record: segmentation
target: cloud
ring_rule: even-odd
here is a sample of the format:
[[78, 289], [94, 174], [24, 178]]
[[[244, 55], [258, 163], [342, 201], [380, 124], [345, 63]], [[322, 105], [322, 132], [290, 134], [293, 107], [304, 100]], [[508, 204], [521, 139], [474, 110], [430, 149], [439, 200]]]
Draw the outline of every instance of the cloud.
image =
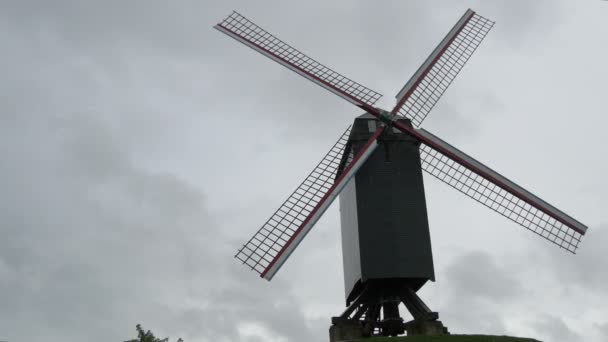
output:
[[608, 338], [608, 322], [601, 324], [595, 324], [595, 328], [601, 333], [602, 337], [607, 338]]
[[[204, 235], [195, 228], [209, 226], [212, 222], [206, 212], [204, 196], [187, 184], [171, 175], [151, 173], [136, 167], [106, 129], [93, 118], [79, 117], [73, 119], [45, 120], [43, 127], [30, 127], [27, 118], [5, 129], [31, 133], [11, 141], [21, 150], [0, 171], [2, 187], [12, 194], [11, 198], [3, 197], [2, 216], [3, 238], [0, 244], [0, 259], [12, 275], [7, 282], [2, 282], [2, 331], [10, 334], [9, 340], [51, 338], [66, 336], [86, 338], [85, 331], [71, 331], [75, 323], [93, 326], [102, 319], [113, 323], [102, 335], [115, 336], [122, 325], [140, 310], [153, 312], [159, 310], [153, 299], [165, 300], [159, 292], [164, 287], [180, 286], [170, 278], [180, 273], [186, 263], [184, 251], [194, 247], [187, 242]], [[24, 325], [38, 322], [39, 326], [25, 335]], [[166, 273], [168, 277], [159, 277], [156, 272]], [[30, 134], [36, 137], [36, 142], [29, 140]]]
[[[170, 174], [148, 172], [136, 166], [116, 142], [113, 133], [93, 118], [84, 116], [47, 123], [49, 132], [61, 132], [61, 143], [53, 145], [45, 138], [46, 160], [30, 160], [31, 153], [24, 153], [23, 158], [37, 165], [25, 170], [1, 170], [2, 187], [16, 195], [8, 206], [2, 206], [3, 238], [0, 244], [0, 264], [2, 303], [0, 328], [10, 340], [70, 337], [101, 341], [119, 338], [120, 332], [127, 333], [134, 324], [143, 323], [163, 334], [211, 340], [239, 340], [238, 325], [249, 323], [264, 328], [273, 335], [290, 340], [314, 336], [286, 284], [279, 282], [272, 287], [236, 266], [226, 269], [224, 265], [232, 260], [225, 253], [231, 247], [222, 243], [220, 225], [207, 213], [205, 196], [198, 189]], [[86, 330], [72, 330], [73, 325], [96, 327], [102, 320], [108, 327], [94, 338], [88, 337]], [[37, 329], [25, 329], [24, 324], [37, 324]], [[35, 132], [41, 139], [44, 132]]]
[[545, 338], [546, 341], [557, 342], [566, 342], [579, 341], [583, 340], [580, 335], [571, 330], [564, 321], [563, 319], [550, 315], [547, 315], [540, 317], [534, 322], [532, 324], [538, 333]]
[[[142, 126], [130, 120], [122, 121], [118, 118], [125, 109], [117, 94], [103, 84], [94, 92], [77, 85], [108, 74], [97, 69], [77, 69], [53, 59], [57, 64], [55, 70], [35, 81], [40, 93], [14, 94], [9, 114], [0, 130], [3, 162], [0, 166], [0, 183], [5, 195], [0, 197], [0, 213], [3, 238], [0, 242], [0, 289], [2, 305], [0, 309], [0, 329], [8, 340], [66, 339], [111, 340], [129, 337], [135, 323], [142, 323], [162, 335], [239, 340], [237, 324], [250, 322], [281, 338], [295, 340], [299, 336], [310, 336], [309, 327], [287, 285], [279, 282], [272, 287], [236, 266], [230, 256], [235, 246], [230, 244], [226, 230], [209, 212], [207, 198], [198, 187], [163, 169], [146, 163], [138, 146], [156, 130], [158, 117], [151, 116]], [[93, 337], [86, 330], [99, 326], [100, 321], [106, 328]], [[11, 73], [17, 86], [30, 81]]]
[[525, 292], [524, 288], [508, 267], [498, 265], [491, 254], [481, 251], [472, 251], [457, 255], [446, 267], [443, 279], [438, 280], [443, 284], [445, 291], [439, 295], [433, 296], [439, 305], [435, 306], [431, 303], [428, 304], [439, 312], [444, 323], [451, 329], [452, 333], [468, 333], [505, 334], [509, 332], [501, 312], [508, 311], [506, 308], [511, 301], [519, 297]]
[[505, 301], [521, 294], [523, 288], [521, 284], [510, 274], [510, 270], [497, 264], [490, 255], [481, 251], [477, 251], [464, 254], [455, 259], [447, 269], [445, 281], [450, 283], [452, 293], [472, 299], [499, 301]]
[[571, 255], [564, 253], [560, 250], [552, 250], [547, 253], [537, 254], [536, 258], [541, 259], [545, 265], [550, 268], [555, 280], [565, 285], [573, 291], [592, 291], [597, 294], [604, 296], [608, 296], [608, 291], [605, 285], [608, 281], [608, 275], [605, 271], [608, 267], [608, 262], [605, 257], [605, 247], [608, 243], [608, 228], [605, 224], [589, 228], [581, 243], [576, 255]]

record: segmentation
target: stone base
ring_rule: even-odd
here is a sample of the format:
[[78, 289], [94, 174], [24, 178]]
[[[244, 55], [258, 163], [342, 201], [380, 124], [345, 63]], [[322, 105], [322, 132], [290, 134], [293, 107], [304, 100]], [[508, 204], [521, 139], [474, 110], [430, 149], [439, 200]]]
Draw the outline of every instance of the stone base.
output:
[[413, 320], [405, 323], [405, 328], [408, 336], [417, 335], [448, 335], [449, 333], [448, 329], [443, 325], [441, 321], [435, 320]]
[[330, 338], [330, 342], [346, 342], [355, 341], [369, 336], [370, 335], [365, 336], [363, 327], [360, 321], [352, 320], [336, 320], [330, 327], [329, 332]]

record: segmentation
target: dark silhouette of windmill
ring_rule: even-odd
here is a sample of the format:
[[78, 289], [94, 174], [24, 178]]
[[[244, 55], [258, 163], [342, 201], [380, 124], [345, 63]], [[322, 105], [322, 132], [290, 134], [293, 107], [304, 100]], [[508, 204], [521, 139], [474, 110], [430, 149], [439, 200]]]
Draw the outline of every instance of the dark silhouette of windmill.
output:
[[[434, 135], [419, 126], [489, 31], [494, 23], [469, 9], [461, 18], [396, 96], [397, 103], [390, 112], [374, 106], [381, 94], [343, 76], [314, 60], [277, 38], [236, 12], [217, 24], [215, 28], [352, 103], [365, 111], [342, 135], [322, 160], [270, 218], [237, 253], [235, 257], [268, 280], [272, 278], [339, 193], [340, 202], [346, 309], [340, 316], [333, 318], [330, 336], [333, 341], [352, 339], [371, 335], [426, 334], [448, 333], [436, 314], [428, 308], [416, 293], [428, 280], [435, 280], [422, 172], [426, 172], [468, 196], [573, 254], [586, 231], [586, 226]], [[404, 324], [398, 308], [402, 302], [414, 319]]]

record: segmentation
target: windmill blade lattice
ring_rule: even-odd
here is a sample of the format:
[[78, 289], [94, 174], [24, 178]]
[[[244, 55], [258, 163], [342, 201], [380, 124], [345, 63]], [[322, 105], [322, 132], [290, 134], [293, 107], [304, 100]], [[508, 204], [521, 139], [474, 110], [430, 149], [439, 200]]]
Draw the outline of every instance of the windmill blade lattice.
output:
[[331, 187], [351, 130], [350, 125], [321, 161], [296, 189], [242, 248], [234, 256], [260, 274], [264, 272], [270, 264], [321, 200]]
[[272, 278], [344, 187], [377, 146], [376, 140], [385, 129], [380, 127], [372, 136], [363, 148], [351, 159], [349, 164], [344, 167], [344, 171], [336, 178], [337, 171], [341, 166], [342, 157], [346, 147], [351, 128], [349, 127], [315, 168], [270, 218], [238, 252], [235, 257], [268, 280]]
[[[424, 171], [484, 205], [562, 248], [574, 254], [587, 227], [492, 170], [448, 144], [433, 136], [435, 142], [439, 141], [452, 152], [456, 153], [491, 177], [485, 177], [471, 168], [466, 167], [454, 159], [447, 156], [434, 148], [422, 143], [420, 147], [421, 163]], [[499, 185], [499, 180], [503, 185]]]
[[397, 95], [397, 104], [392, 111], [392, 115], [399, 115], [411, 119], [413, 125], [418, 127], [426, 117], [452, 82], [495, 23], [477, 14], [471, 10], [468, 10], [441, 42]]
[[235, 11], [214, 27], [215, 28], [299, 74], [305, 77], [339, 96], [356, 105], [364, 105], [373, 106], [382, 95], [336, 72], [311, 58], [274, 36], [240, 14]]
[[[378, 146], [377, 139], [386, 127], [399, 129], [420, 142], [421, 167], [430, 174], [508, 218], [572, 253], [576, 250], [587, 227], [494, 171], [423, 129], [414, 129], [421, 124], [493, 26], [494, 22], [468, 10], [440, 43], [396, 96], [398, 102], [391, 112], [373, 106], [382, 95], [336, 72], [304, 54], [266, 31], [235, 11], [216, 25], [216, 29], [374, 115], [383, 125], [375, 131], [361, 150], [355, 155], [343, 153], [348, 146], [350, 128], [345, 132], [315, 168], [270, 218], [234, 256], [268, 281], [272, 278], [352, 177]], [[398, 118], [408, 117], [412, 125], [406, 124]]]

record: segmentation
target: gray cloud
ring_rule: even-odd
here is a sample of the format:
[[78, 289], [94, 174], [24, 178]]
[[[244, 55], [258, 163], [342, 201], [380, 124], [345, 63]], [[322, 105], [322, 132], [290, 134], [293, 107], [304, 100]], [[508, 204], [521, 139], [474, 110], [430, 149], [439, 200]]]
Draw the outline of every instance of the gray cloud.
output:
[[444, 293], [445, 301], [434, 309], [439, 311], [441, 317], [453, 333], [473, 333], [506, 334], [510, 333], [503, 319], [499, 313], [500, 308], [506, 303], [522, 295], [523, 287], [506, 267], [499, 266], [490, 254], [480, 251], [473, 251], [459, 255], [450, 261], [443, 273], [445, 278], [440, 281], [446, 284]]
[[581, 336], [571, 330], [563, 320], [563, 319], [549, 315], [544, 315], [546, 316], [541, 317], [535, 322], [533, 323], [534, 327], [542, 336], [546, 336], [546, 341], [557, 342], [564, 342], [579, 341], [581, 340]]
[[561, 250], [557, 249], [532, 249], [526, 257], [535, 261], [536, 267], [549, 270], [547, 281], [559, 282], [562, 286], [562, 290], [566, 293], [581, 291], [594, 293], [603, 297], [608, 296], [608, 292], [605, 285], [608, 280], [608, 276], [605, 271], [608, 267], [608, 262], [605, 257], [605, 247], [608, 242], [608, 230], [605, 224], [590, 227], [583, 239], [581, 245], [576, 255], [565, 253]]
[[[207, 211], [208, 200], [197, 187], [158, 167], [148, 166], [135, 145], [150, 138], [160, 122], [121, 121], [118, 117], [127, 109], [110, 89], [102, 86], [94, 92], [76, 86], [96, 79], [98, 70], [72, 70], [73, 66], [57, 64], [54, 70], [48, 70], [48, 78], [38, 77], [36, 86], [42, 89], [33, 102], [29, 98], [32, 94], [16, 94], [10, 99], [15, 103], [2, 127], [3, 162], [0, 168], [0, 182], [7, 196], [0, 197], [3, 237], [0, 247], [1, 290], [0, 329], [7, 340], [35, 340], [92, 339], [87, 331], [103, 322], [106, 328], [95, 337], [102, 341], [129, 337], [135, 323], [141, 322], [163, 334], [236, 340], [241, 338], [236, 322], [253, 322], [274, 334], [292, 340], [310, 333], [287, 286], [280, 283], [273, 288], [283, 296], [277, 297], [260, 283], [256, 292], [246, 291], [250, 287], [235, 266], [225, 273], [222, 265], [229, 261], [232, 248], [222, 237], [221, 225]], [[228, 295], [242, 306], [224, 300]], [[208, 296], [216, 300], [208, 306]], [[279, 306], [272, 312], [266, 306]], [[38, 329], [28, 329], [34, 323]], [[29, 82], [17, 76], [22, 83]]]
[[[112, 139], [112, 135], [92, 118], [81, 117], [73, 120], [46, 121], [43, 128], [34, 128], [23, 122], [15, 128], [41, 138], [36, 145], [19, 144], [21, 160], [11, 159], [21, 167], [15, 170], [2, 167], [2, 187], [14, 195], [2, 206], [3, 234], [1, 258], [11, 274], [13, 281], [3, 284], [2, 331], [10, 333], [9, 340], [49, 338], [54, 341], [70, 331], [71, 337], [85, 338], [85, 332], [69, 329], [75, 325], [93, 325], [101, 319], [113, 323], [104, 334], [114, 337], [124, 324], [118, 317], [131, 317], [140, 310], [153, 312], [160, 309], [152, 300], [162, 287], [180, 285], [170, 280], [157, 279], [155, 268], [167, 273], [167, 268], [177, 267], [177, 274], [182, 274], [182, 245], [202, 233], [194, 228], [201, 225], [206, 226], [211, 222], [206, 214], [204, 197], [188, 185], [170, 175], [149, 173], [134, 166]], [[42, 325], [25, 336], [27, 323], [39, 321]], [[125, 305], [130, 300], [142, 306]], [[146, 286], [132, 286], [139, 283], [150, 284]]]
[[598, 329], [602, 336], [602, 337], [607, 338], [608, 338], [608, 322], [601, 324], [595, 324], [595, 328]]
[[[238, 340], [240, 336], [236, 326], [250, 322], [263, 327], [275, 335], [291, 339], [314, 336], [285, 284], [278, 283], [272, 291], [262, 282], [251, 282], [250, 275], [235, 268], [221, 270], [231, 246], [215, 243], [221, 234], [218, 223], [207, 214], [205, 197], [193, 186], [169, 174], [150, 173], [136, 167], [115, 141], [113, 134], [92, 117], [78, 117], [48, 124], [46, 133], [58, 132], [64, 142], [56, 145], [45, 140], [46, 160], [13, 176], [10, 170], [2, 170], [2, 187], [19, 196], [2, 207], [4, 238], [1, 245], [1, 273], [4, 280], [1, 284], [3, 321], [0, 328], [10, 340], [70, 337], [87, 339], [86, 330], [72, 330], [74, 324], [92, 327], [105, 320], [109, 326], [95, 338], [102, 340], [115, 339], [137, 322], [154, 322], [166, 332], [199, 338]], [[29, 323], [45, 321], [35, 330], [24, 329]], [[14, 179], [22, 179], [27, 185], [10, 183]], [[63, 201], [55, 201], [60, 194]]]
[[488, 253], [479, 252], [471, 252], [460, 256], [454, 260], [447, 270], [446, 275], [446, 282], [451, 283], [450, 287], [454, 293], [472, 299], [476, 298], [486, 300], [490, 300], [494, 302], [508, 300], [514, 296], [522, 294], [522, 285], [512, 277], [508, 269], [497, 264]]

